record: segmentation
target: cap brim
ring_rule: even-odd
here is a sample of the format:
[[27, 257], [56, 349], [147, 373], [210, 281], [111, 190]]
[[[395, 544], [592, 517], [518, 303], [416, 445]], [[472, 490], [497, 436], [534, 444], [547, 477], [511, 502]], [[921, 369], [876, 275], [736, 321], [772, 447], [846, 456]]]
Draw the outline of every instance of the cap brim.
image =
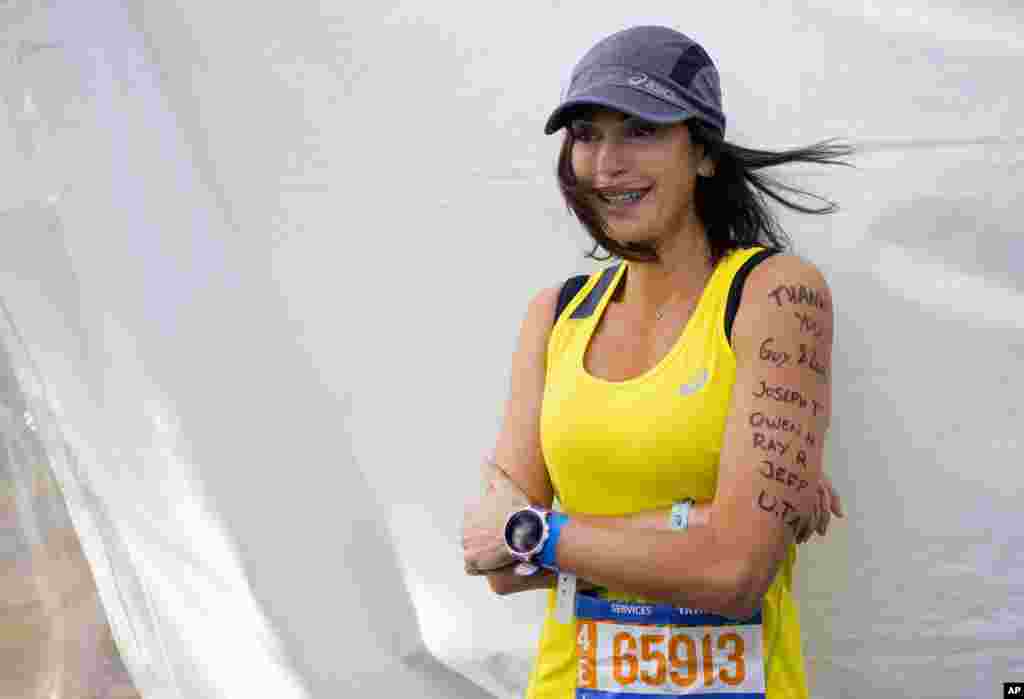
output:
[[667, 124], [681, 122], [695, 115], [694, 113], [659, 99], [642, 91], [618, 85], [601, 85], [568, 99], [556, 108], [547, 121], [544, 130], [546, 135], [553, 134], [565, 125], [567, 113], [574, 108], [582, 105], [607, 107], [654, 123]]

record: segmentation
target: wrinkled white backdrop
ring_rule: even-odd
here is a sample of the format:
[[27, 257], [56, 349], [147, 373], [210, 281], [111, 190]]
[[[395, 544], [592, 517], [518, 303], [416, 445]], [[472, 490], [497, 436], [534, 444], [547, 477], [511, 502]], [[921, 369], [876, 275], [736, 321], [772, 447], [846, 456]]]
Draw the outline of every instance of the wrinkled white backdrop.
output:
[[721, 69], [730, 140], [754, 147], [787, 147], [839, 136], [861, 146], [856, 168], [790, 171], [789, 179], [836, 199], [844, 209], [830, 218], [781, 216], [800, 252], [816, 262], [830, 279], [837, 310], [833, 425], [826, 465], [850, 511], [826, 539], [801, 548], [798, 588], [814, 697], [988, 697], [1024, 674], [1024, 544], [1021, 540], [1021, 378], [1024, 362], [1024, 204], [1020, 191], [1024, 149], [1024, 12], [1006, 1], [967, 11], [952, 0], [732, 2], [695, 5], [649, 1], [642, 15], [575, 0], [558, 3], [259, 3], [146, 0], [13, 0], [0, 4], [0, 233], [2, 498], [0, 696], [69, 699], [142, 695], [163, 698], [391, 696], [521, 697], [538, 633], [542, 594], [494, 598], [482, 580], [463, 577], [457, 540], [462, 504], [478, 489], [478, 462], [495, 440], [517, 328], [532, 292], [596, 265], [582, 257], [587, 241], [557, 197], [552, 168], [558, 143], [541, 129], [572, 63], [596, 38], [634, 23], [666, 23], [702, 41]]

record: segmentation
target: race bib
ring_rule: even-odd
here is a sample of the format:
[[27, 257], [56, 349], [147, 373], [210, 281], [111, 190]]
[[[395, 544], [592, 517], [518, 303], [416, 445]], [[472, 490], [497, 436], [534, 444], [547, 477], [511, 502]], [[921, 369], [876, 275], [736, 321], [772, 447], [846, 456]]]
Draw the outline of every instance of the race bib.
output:
[[765, 699], [763, 651], [762, 616], [760, 612], [751, 619], [740, 622], [702, 611], [657, 604], [633, 603], [602, 599], [591, 595], [576, 594], [578, 672], [576, 699], [623, 699], [653, 695], [661, 697], [704, 697], [721, 696]]

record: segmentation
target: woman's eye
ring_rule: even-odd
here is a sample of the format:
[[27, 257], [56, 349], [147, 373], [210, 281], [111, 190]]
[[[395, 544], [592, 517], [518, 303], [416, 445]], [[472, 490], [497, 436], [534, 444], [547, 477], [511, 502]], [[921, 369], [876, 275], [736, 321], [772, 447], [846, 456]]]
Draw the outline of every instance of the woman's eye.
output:
[[629, 126], [626, 132], [629, 138], [638, 139], [644, 139], [653, 137], [657, 132], [657, 126], [653, 124], [642, 123], [640, 124], [634, 124]]
[[589, 125], [576, 123], [570, 127], [574, 140], [586, 143], [591, 141], [594, 137], [593, 129]]

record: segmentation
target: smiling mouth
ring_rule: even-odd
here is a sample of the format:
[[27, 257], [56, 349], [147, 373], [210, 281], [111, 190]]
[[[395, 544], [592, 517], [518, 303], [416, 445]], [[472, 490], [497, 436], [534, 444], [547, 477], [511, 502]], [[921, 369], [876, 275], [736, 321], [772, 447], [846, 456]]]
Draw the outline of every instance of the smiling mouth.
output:
[[650, 190], [650, 188], [645, 189], [610, 191], [597, 191], [597, 197], [604, 203], [615, 206], [634, 204], [642, 200]]

